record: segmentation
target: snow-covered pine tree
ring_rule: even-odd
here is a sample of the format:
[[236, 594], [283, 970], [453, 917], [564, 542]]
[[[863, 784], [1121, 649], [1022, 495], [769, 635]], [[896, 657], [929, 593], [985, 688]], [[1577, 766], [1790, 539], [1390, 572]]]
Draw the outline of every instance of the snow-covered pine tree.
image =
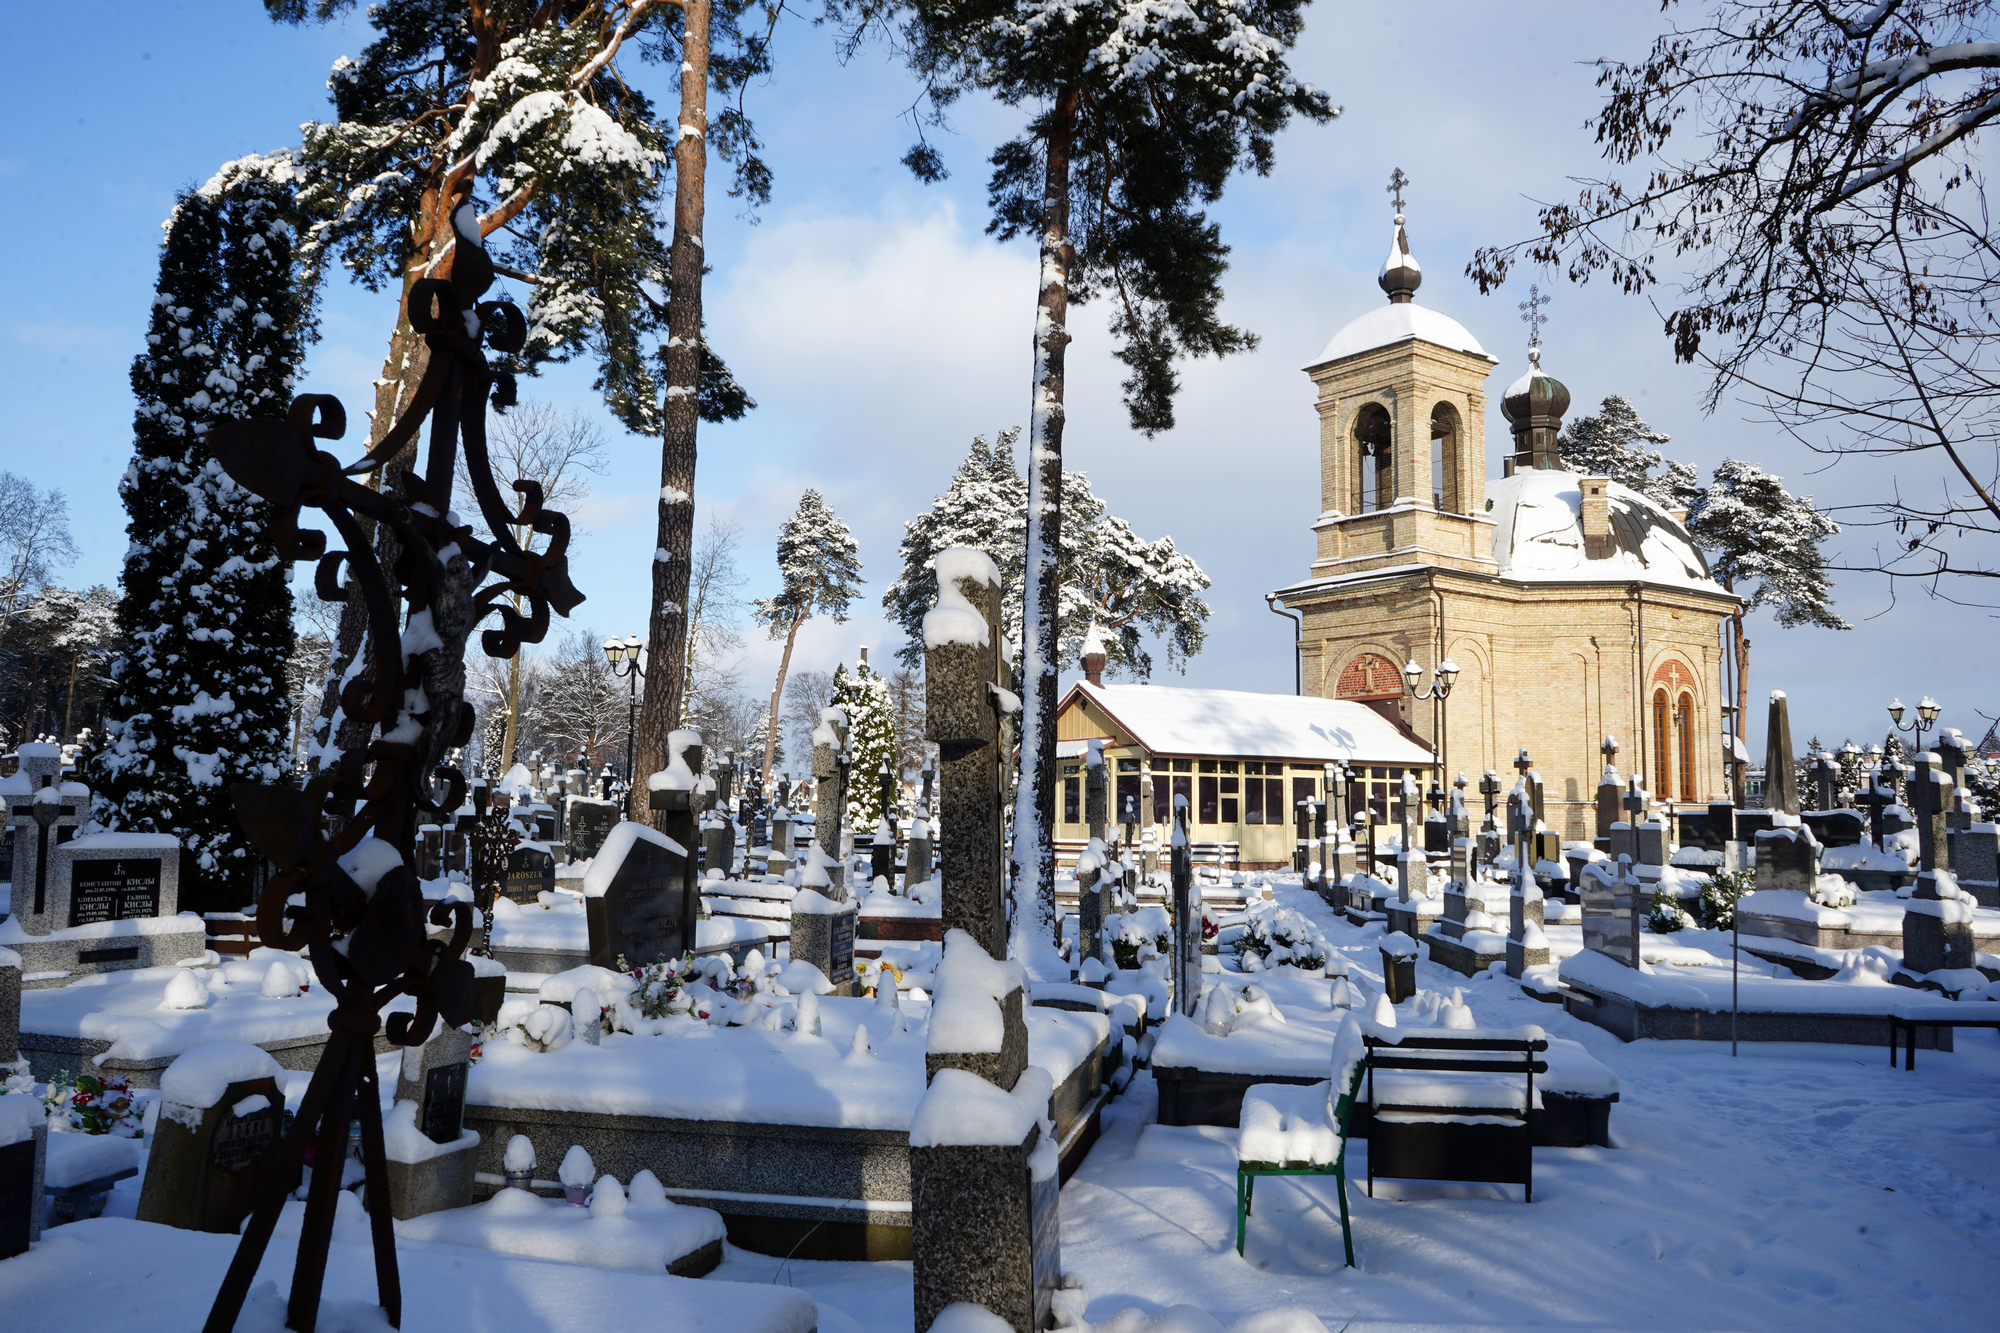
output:
[[1712, 483], [1697, 494], [1689, 506], [1687, 527], [1694, 540], [1711, 554], [1711, 575], [1727, 589], [1746, 597], [1747, 605], [1732, 615], [1730, 649], [1735, 671], [1735, 718], [1747, 718], [1749, 641], [1745, 631], [1745, 615], [1758, 608], [1770, 608], [1782, 627], [1812, 626], [1844, 630], [1852, 627], [1830, 609], [1831, 586], [1820, 543], [1841, 530], [1835, 522], [1813, 506], [1810, 496], [1794, 497], [1782, 487], [1782, 479], [1751, 463], [1726, 458], [1715, 470]]
[[[1102, 628], [1111, 668], [1145, 680], [1153, 667], [1143, 637], [1150, 633], [1166, 641], [1170, 664], [1180, 667], [1202, 646], [1209, 609], [1201, 594], [1211, 584], [1206, 574], [1167, 537], [1146, 543], [1092, 491], [1086, 473], [1065, 470], [1063, 475], [1061, 588], [1058, 650], [1061, 663], [1074, 666], [1093, 622]], [[907, 523], [899, 552], [902, 573], [884, 594], [883, 605], [908, 637], [896, 656], [912, 668], [922, 665], [922, 620], [936, 596], [934, 558], [940, 550], [967, 545], [989, 554], [1001, 572], [1005, 633], [1019, 641], [1023, 603], [1022, 576], [1025, 560], [1025, 488], [1011, 451], [1020, 431], [1002, 431], [995, 445], [977, 436], [947, 490], [928, 511]]]
[[97, 819], [111, 828], [175, 834], [188, 853], [181, 881], [181, 905], [188, 910], [235, 910], [250, 901], [259, 860], [239, 828], [231, 795], [232, 782], [278, 782], [289, 769], [286, 664], [292, 638], [289, 566], [274, 551], [266, 503], [234, 484], [203, 446], [200, 439], [220, 418], [282, 415], [290, 400], [308, 309], [294, 281], [290, 192], [266, 178], [245, 178], [182, 195], [169, 219], [146, 350], [134, 361], [135, 457], [119, 486], [130, 520], [118, 620], [123, 653], [111, 665], [106, 748], [96, 754]]
[[1575, 419], [1566, 426], [1559, 437], [1560, 456], [1566, 469], [1585, 475], [1606, 476], [1670, 509], [1686, 509], [1699, 492], [1698, 472], [1693, 465], [1666, 458], [1658, 446], [1669, 444], [1671, 436], [1653, 430], [1638, 414], [1629, 400], [1619, 395], [1606, 396], [1596, 414]]
[[900, 782], [900, 746], [895, 707], [885, 680], [864, 659], [850, 674], [844, 664], [835, 673], [833, 704], [846, 709], [849, 722], [848, 740], [850, 759], [846, 813], [847, 827], [857, 833], [872, 833], [883, 814], [878, 777], [885, 764]]
[[[785, 643], [768, 711], [779, 714], [786, 677], [799, 629], [816, 613], [828, 614], [838, 623], [845, 623], [852, 600], [858, 595], [861, 570], [857, 544], [848, 526], [833, 512], [816, 489], [806, 489], [797, 508], [778, 530], [776, 556], [783, 586], [774, 597], [753, 600], [753, 619], [767, 629], [772, 639], [783, 637]], [[768, 792], [775, 756], [775, 731], [768, 738], [759, 777]]]
[[[1186, 356], [1225, 355], [1255, 347], [1255, 336], [1219, 318], [1227, 249], [1206, 212], [1239, 167], [1267, 173], [1274, 159], [1274, 136], [1295, 114], [1322, 123], [1337, 114], [1325, 94], [1293, 76], [1285, 58], [1302, 30], [1304, 0], [1178, 0], [902, 0], [901, 42], [938, 118], [963, 93], [979, 89], [1028, 112], [1028, 129], [993, 152], [988, 198], [999, 238], [1035, 237], [1041, 252], [1031, 390], [1023, 645], [1020, 662], [1024, 701], [1010, 881], [1016, 907], [1012, 953], [1044, 959], [1058, 943], [1053, 843], [1056, 688], [1060, 666], [1063, 447], [1069, 304], [1110, 292], [1114, 354], [1131, 372], [1122, 385], [1132, 425], [1148, 434], [1173, 427], [1178, 361]], [[937, 152], [921, 144], [904, 159], [920, 178], [936, 179], [943, 171]]]

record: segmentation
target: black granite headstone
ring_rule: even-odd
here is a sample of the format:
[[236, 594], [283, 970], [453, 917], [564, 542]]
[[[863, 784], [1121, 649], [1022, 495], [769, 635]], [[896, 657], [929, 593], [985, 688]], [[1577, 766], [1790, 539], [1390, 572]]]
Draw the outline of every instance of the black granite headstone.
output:
[[611, 803], [584, 799], [570, 801], [567, 818], [568, 846], [573, 857], [585, 860], [596, 855], [617, 818], [617, 808]]
[[37, 1144], [32, 1137], [0, 1149], [0, 1261], [24, 1253], [31, 1247], [33, 1213], [41, 1204], [35, 1173]]
[[80, 860], [73, 863], [71, 907], [68, 924], [72, 927], [105, 921], [151, 917], [159, 915], [161, 888], [161, 859], [155, 858]]
[[1803, 813], [1801, 817], [1803, 823], [1812, 830], [1815, 838], [1824, 847], [1843, 847], [1859, 845], [1866, 833], [1864, 818], [1858, 811], [1843, 808]]
[[540, 892], [553, 890], [555, 886], [555, 869], [553, 857], [546, 851], [539, 848], [523, 846], [514, 848], [508, 855], [506, 871], [502, 887], [503, 896], [522, 905], [536, 903]]
[[857, 912], [840, 912], [830, 918], [831, 969], [827, 978], [837, 986], [854, 979], [855, 974], [853, 965]]
[[465, 1096], [469, 1066], [465, 1063], [452, 1063], [427, 1070], [423, 1095], [422, 1132], [434, 1142], [444, 1144], [455, 1143], [462, 1134]]
[[634, 840], [602, 895], [585, 898], [589, 940], [589, 958], [593, 964], [614, 969], [621, 954], [631, 967], [649, 964], [661, 957], [678, 958], [693, 945], [693, 910], [685, 876], [684, 857], [642, 836]]

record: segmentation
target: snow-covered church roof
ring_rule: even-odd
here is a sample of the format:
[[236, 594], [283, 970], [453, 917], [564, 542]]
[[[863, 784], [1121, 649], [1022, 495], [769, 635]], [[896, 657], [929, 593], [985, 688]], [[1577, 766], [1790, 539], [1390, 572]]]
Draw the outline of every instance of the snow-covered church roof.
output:
[[1651, 499], [1614, 481], [1607, 490], [1614, 550], [1603, 558], [1587, 559], [1581, 520], [1581, 492], [1578, 474], [1569, 471], [1525, 469], [1487, 483], [1494, 529], [1493, 554], [1503, 578], [1532, 582], [1643, 581], [1720, 594], [1725, 592], [1710, 576], [1706, 561], [1679, 521]]
[[1412, 742], [1374, 709], [1358, 701], [1142, 684], [1094, 684], [1079, 682], [1071, 693], [1089, 700], [1137, 743], [1151, 752], [1173, 756], [1282, 759], [1320, 763], [1335, 761], [1421, 766], [1433, 763], [1432, 752]]
[[1486, 356], [1484, 349], [1467, 329], [1450, 316], [1411, 301], [1378, 307], [1341, 328], [1311, 364], [1316, 365], [1417, 338], [1450, 349]]

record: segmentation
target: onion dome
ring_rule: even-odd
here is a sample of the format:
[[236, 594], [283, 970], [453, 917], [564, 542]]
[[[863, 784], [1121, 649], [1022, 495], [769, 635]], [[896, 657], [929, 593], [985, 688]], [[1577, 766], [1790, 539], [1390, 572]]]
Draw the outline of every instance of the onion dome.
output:
[[1501, 411], [1511, 428], [1515, 439], [1514, 466], [1548, 469], [1561, 467], [1555, 441], [1570, 402], [1570, 394], [1566, 386], [1545, 372], [1540, 365], [1540, 347], [1530, 347], [1528, 370], [1507, 389], [1501, 403]]
[[1410, 252], [1402, 213], [1398, 212], [1394, 217], [1395, 228], [1390, 252], [1378, 277], [1378, 284], [1393, 304], [1404, 304], [1411, 301], [1422, 280], [1421, 267]]

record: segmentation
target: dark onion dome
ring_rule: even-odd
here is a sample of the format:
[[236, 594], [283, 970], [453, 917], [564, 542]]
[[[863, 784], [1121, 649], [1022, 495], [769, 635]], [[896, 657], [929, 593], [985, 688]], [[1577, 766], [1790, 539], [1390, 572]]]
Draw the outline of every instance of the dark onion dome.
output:
[[1507, 389], [1501, 404], [1502, 416], [1517, 429], [1527, 426], [1546, 424], [1551, 420], [1559, 422], [1570, 404], [1570, 393], [1562, 383], [1543, 371], [1540, 364], [1540, 348], [1530, 348], [1528, 370]]
[[1397, 213], [1394, 219], [1395, 227], [1391, 250], [1378, 277], [1378, 284], [1393, 304], [1409, 303], [1422, 282], [1421, 267], [1410, 252], [1403, 214]]

